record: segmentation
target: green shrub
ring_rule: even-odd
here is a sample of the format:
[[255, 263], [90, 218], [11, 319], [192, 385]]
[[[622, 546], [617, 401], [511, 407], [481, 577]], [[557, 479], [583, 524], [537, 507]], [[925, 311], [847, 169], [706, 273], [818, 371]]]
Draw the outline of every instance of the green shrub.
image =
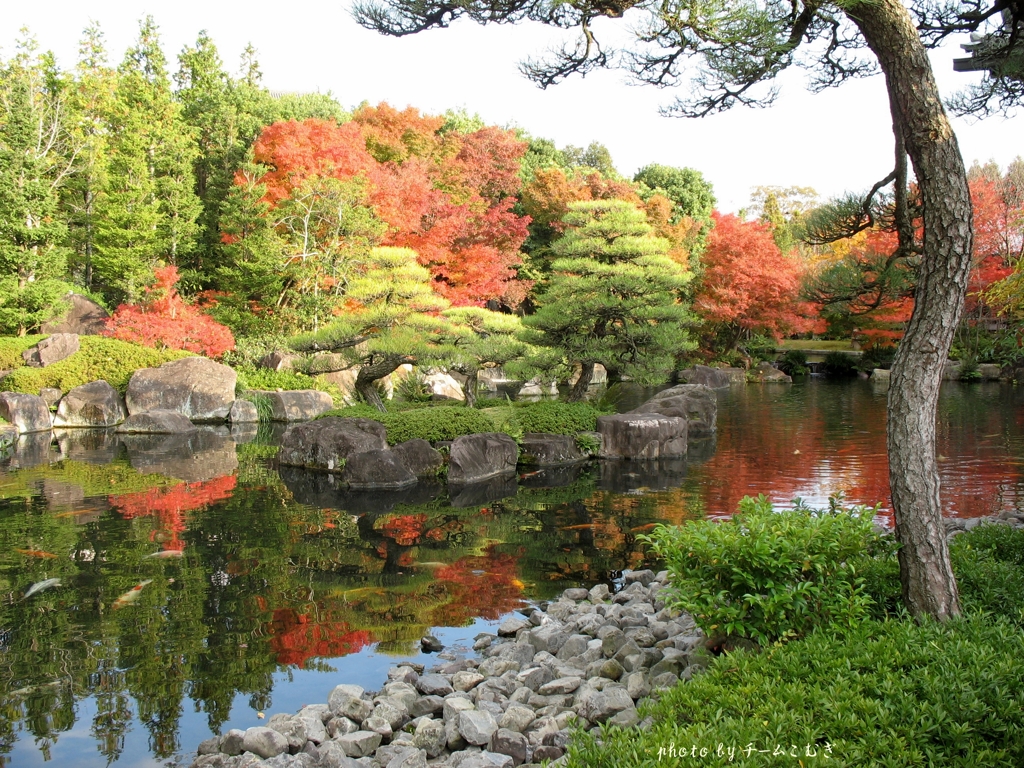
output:
[[[1024, 765], [1024, 664], [1024, 634], [1009, 622], [977, 616], [945, 623], [900, 621], [862, 622], [844, 631], [822, 628], [799, 640], [759, 653], [738, 652], [717, 658], [705, 673], [666, 692], [649, 709], [654, 724], [646, 730], [607, 729], [579, 736], [570, 746], [568, 766], [592, 768], [652, 768], [665, 765], [722, 768], [726, 766], [886, 767], [955, 766], [966, 768]], [[687, 749], [686, 758], [672, 758], [667, 749]], [[787, 756], [772, 755], [778, 746]]]
[[706, 633], [748, 638], [762, 644], [803, 635], [816, 626], [831, 623], [851, 624], [866, 617], [871, 603], [857, 570], [876, 535], [873, 529], [873, 509], [859, 507], [843, 510], [834, 502], [830, 511], [818, 512], [801, 507], [793, 510], [775, 510], [763, 494], [756, 499], [745, 497], [740, 503], [740, 513], [729, 522], [695, 521], [678, 527], [658, 526], [646, 540], [651, 543], [653, 553], [663, 559], [673, 578], [670, 602], [689, 613]]
[[827, 353], [823, 361], [819, 366], [819, 371], [830, 377], [849, 377], [857, 375], [857, 360], [851, 355], [838, 351], [832, 351]]
[[394, 445], [415, 438], [420, 438], [430, 441], [451, 440], [464, 435], [495, 431], [491, 420], [478, 410], [462, 407], [444, 406], [428, 408], [420, 408], [396, 412], [382, 413], [365, 404], [327, 411], [321, 418], [331, 416], [369, 418], [386, 425], [388, 444]]
[[1016, 530], [1007, 525], [997, 524], [982, 524], [971, 531], [953, 537], [950, 546], [950, 555], [964, 610], [1005, 616], [1024, 624], [1024, 530]]
[[34, 346], [47, 337], [46, 335], [30, 335], [21, 337], [0, 337], [0, 370], [9, 370], [27, 365], [21, 355], [24, 351]]
[[551, 401], [537, 401], [526, 403], [516, 403], [515, 408], [516, 419], [523, 432], [536, 432], [569, 435], [574, 435], [582, 431], [595, 431], [596, 421], [602, 412], [589, 403], [567, 403]]
[[810, 371], [807, 356], [805, 352], [801, 350], [788, 350], [778, 362], [777, 367], [788, 375], [792, 376], [807, 375]]
[[0, 383], [4, 390], [36, 394], [44, 387], [56, 387], [66, 392], [75, 387], [100, 379], [104, 380], [123, 393], [126, 389], [131, 376], [137, 369], [155, 367], [170, 361], [196, 355], [182, 350], [158, 350], [129, 342], [97, 336], [81, 336], [80, 341], [80, 350], [66, 359], [43, 368], [18, 367]]
[[394, 388], [395, 397], [409, 403], [426, 403], [432, 400], [433, 392], [427, 384], [425, 375], [418, 368], [414, 368], [411, 372], [399, 379]]
[[893, 363], [897, 348], [894, 344], [875, 344], [865, 349], [858, 362], [858, 366], [862, 371], [869, 372], [877, 368], [889, 369]]

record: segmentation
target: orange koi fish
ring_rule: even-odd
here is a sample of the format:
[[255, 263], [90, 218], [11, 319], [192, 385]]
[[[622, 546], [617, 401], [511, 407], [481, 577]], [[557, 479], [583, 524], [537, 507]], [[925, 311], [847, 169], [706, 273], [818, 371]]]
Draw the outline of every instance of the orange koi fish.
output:
[[14, 552], [30, 557], [49, 559], [56, 559], [58, 556], [49, 552], [38, 550], [15, 549]]
[[111, 606], [111, 610], [117, 610], [136, 601], [139, 597], [143, 588], [153, 581], [150, 579], [141, 582], [117, 598]]

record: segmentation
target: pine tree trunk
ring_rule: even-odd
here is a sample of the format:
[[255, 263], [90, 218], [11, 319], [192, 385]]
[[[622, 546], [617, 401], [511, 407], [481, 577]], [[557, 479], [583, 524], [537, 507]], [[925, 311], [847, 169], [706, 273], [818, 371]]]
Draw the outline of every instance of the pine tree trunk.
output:
[[587, 392], [594, 373], [595, 364], [591, 362], [583, 363], [578, 380], [572, 388], [567, 398], [567, 402], [579, 402], [583, 400]]
[[877, 57], [885, 75], [897, 135], [902, 136], [915, 172], [923, 203], [924, 251], [918, 275], [914, 310], [893, 365], [888, 400], [887, 439], [892, 497], [896, 522], [903, 598], [911, 614], [944, 620], [960, 613], [957, 585], [952, 571], [942, 518], [936, 455], [936, 412], [942, 372], [962, 309], [971, 265], [972, 235], [972, 209], [962, 157], [943, 108], [926, 52], [906, 8], [896, 0], [877, 0], [856, 5], [847, 11]]
[[367, 403], [383, 413], [386, 409], [375, 385], [378, 380], [393, 373], [400, 365], [413, 361], [403, 356], [390, 355], [362, 366], [357, 375], [354, 388], [358, 395]]
[[466, 379], [462, 386], [466, 406], [472, 408], [476, 407], [478, 384], [478, 369], [474, 369], [466, 375]]

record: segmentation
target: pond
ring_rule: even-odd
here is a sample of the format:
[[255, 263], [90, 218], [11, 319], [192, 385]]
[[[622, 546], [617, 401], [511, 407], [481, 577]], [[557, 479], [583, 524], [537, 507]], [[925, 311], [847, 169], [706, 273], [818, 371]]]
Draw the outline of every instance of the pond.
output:
[[[449, 500], [441, 487], [421, 487], [402, 496], [341, 494], [321, 475], [273, 468], [274, 434], [209, 430], [189, 438], [125, 439], [102, 432], [69, 432], [23, 442], [0, 466], [0, 763], [21, 766], [151, 766], [190, 761], [196, 745], [215, 731], [260, 724], [259, 716], [324, 701], [334, 684], [346, 681], [377, 689], [398, 659], [421, 659], [418, 638], [432, 631], [454, 652], [467, 652], [475, 637], [525, 600], [542, 599], [571, 586], [608, 582], [646, 562], [638, 537], [660, 523], [730, 515], [743, 495], [765, 493], [782, 506], [798, 496], [819, 507], [839, 491], [851, 502], [881, 505], [880, 516], [888, 515], [884, 392], [863, 381], [837, 383], [814, 379], [792, 385], [739, 386], [721, 395], [717, 438], [693, 443], [687, 461], [601, 463], [569, 470], [530, 473]], [[1024, 507], [1024, 390], [997, 384], [950, 384], [943, 388], [939, 432], [940, 466], [948, 515], [977, 516]], [[621, 401], [624, 408], [643, 396], [635, 392]]]

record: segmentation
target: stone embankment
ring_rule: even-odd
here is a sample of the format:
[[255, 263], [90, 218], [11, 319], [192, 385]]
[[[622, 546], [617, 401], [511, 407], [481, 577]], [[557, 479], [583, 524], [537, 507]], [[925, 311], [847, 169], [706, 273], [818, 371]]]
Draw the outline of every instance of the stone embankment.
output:
[[588, 729], [608, 723], [624, 727], [646, 727], [636, 711], [638, 702], [660, 689], [671, 687], [707, 666], [710, 659], [703, 636], [689, 616], [665, 606], [663, 590], [668, 573], [647, 570], [627, 573], [624, 588], [613, 595], [603, 583], [591, 589], [567, 589], [558, 600], [525, 608], [501, 622], [496, 634], [480, 634], [473, 647], [479, 656], [453, 660], [428, 670], [406, 661], [391, 669], [381, 691], [367, 692], [358, 686], [338, 685], [330, 693], [326, 704], [305, 706], [296, 714], [273, 714], [265, 726], [230, 731], [202, 742], [192, 768], [509, 768], [562, 758], [573, 726]]

